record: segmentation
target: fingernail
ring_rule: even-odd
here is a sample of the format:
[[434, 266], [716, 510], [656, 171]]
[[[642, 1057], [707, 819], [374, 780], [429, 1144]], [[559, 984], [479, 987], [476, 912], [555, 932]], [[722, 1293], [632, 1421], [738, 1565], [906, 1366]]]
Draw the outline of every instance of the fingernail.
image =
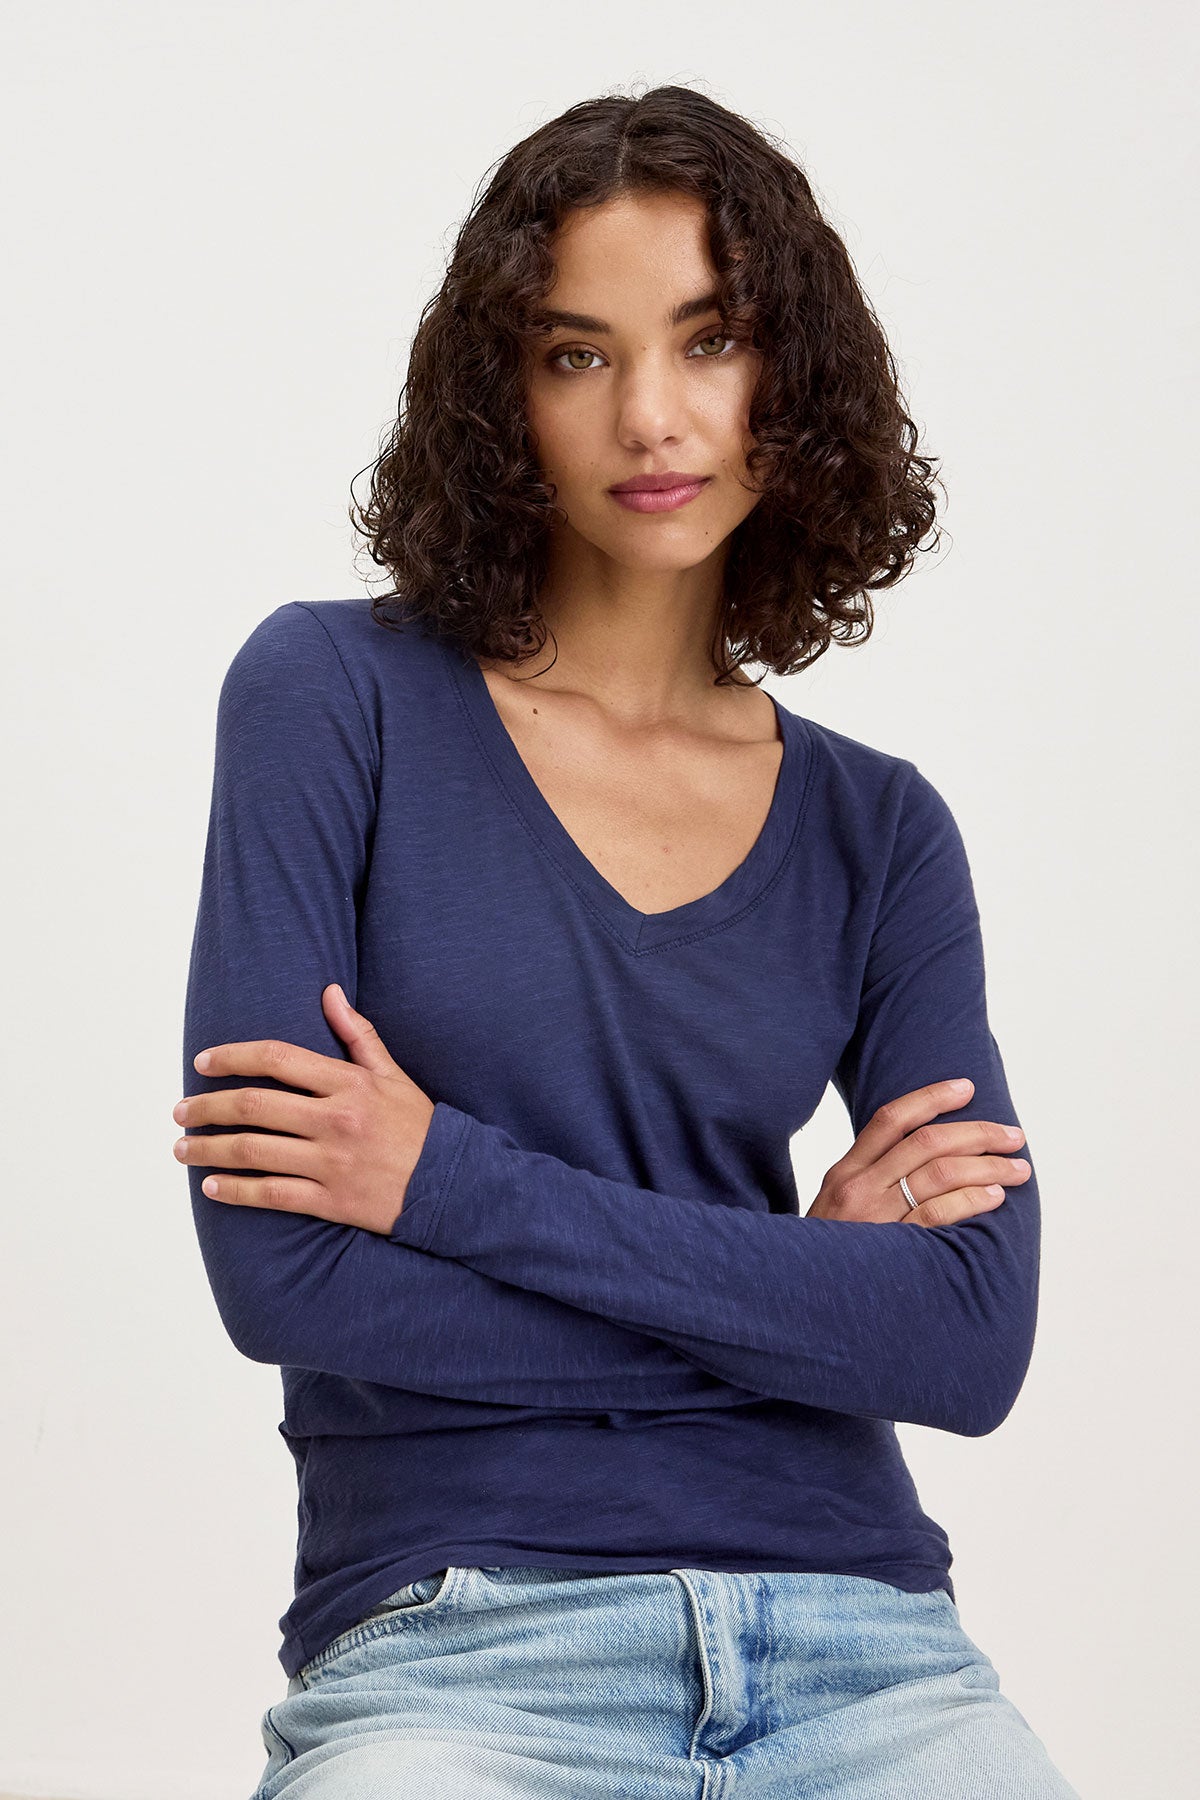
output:
[[210, 1059], [210, 1053], [206, 1050], [197, 1054], [194, 1060], [194, 1066], [200, 1072], [204, 1072], [209, 1067]]
[[1004, 1187], [1000, 1184], [989, 1184], [984, 1191], [991, 1196], [996, 1197], [1004, 1194]]
[[967, 1092], [973, 1085], [969, 1079], [963, 1078], [956, 1078], [949, 1083], [952, 1090], [959, 1092]]

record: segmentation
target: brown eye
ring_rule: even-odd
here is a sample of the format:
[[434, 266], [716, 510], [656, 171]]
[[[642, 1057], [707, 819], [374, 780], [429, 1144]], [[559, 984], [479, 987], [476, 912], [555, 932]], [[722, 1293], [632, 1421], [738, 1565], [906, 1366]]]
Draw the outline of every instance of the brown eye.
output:
[[[551, 367], [562, 368], [562, 357], [595, 357], [598, 353], [576, 345], [575, 347], [567, 347], [551, 356]], [[568, 372], [587, 372], [586, 365], [573, 364]]]

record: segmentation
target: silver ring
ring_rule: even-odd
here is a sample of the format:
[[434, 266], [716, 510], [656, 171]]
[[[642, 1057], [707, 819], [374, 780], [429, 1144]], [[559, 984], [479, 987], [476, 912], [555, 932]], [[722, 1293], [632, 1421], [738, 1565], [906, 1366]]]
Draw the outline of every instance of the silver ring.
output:
[[905, 1177], [901, 1176], [899, 1180], [899, 1185], [903, 1195], [910, 1209], [914, 1209], [920, 1204], [912, 1195]]

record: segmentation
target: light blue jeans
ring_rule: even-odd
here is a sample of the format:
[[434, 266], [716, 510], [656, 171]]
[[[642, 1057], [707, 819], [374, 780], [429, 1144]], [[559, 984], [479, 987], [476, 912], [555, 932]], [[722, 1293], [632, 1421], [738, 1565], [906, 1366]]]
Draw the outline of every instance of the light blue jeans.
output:
[[697, 1569], [605, 1575], [556, 1567], [451, 1567], [403, 1586], [305, 1665], [261, 1721], [269, 1760], [253, 1800], [689, 1800], [1080, 1800], [1018, 1709], [1000, 1693], [997, 1671], [961, 1627], [957, 1607], [944, 1590], [914, 1594], [866, 1577], [806, 1573], [724, 1573]]

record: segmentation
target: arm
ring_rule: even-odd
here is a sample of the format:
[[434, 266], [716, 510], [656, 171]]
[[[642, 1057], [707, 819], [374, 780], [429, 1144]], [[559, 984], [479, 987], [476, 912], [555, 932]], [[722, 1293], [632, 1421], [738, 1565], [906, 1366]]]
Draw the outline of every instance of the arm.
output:
[[[186, 992], [183, 1055], [184, 1094], [235, 1086], [282, 1087], [271, 1078], [204, 1078], [192, 1066], [198, 1049], [223, 1041], [274, 1036], [334, 1056], [346, 1055], [324, 1016], [320, 991], [333, 979], [355, 993], [357, 905], [366, 881], [375, 810], [375, 754], [354, 689], [324, 625], [300, 602], [278, 608], [254, 630], [225, 675], [218, 708], [212, 801]], [[294, 1213], [224, 1206], [200, 1190], [207, 1167], [187, 1166], [197, 1238], [220, 1316], [236, 1348], [251, 1359], [477, 1402], [593, 1410], [734, 1404], [747, 1399], [661, 1342], [459, 1264], [422, 1254], [375, 1233]]]
[[[390, 1240], [415, 1246], [659, 1338], [720, 1378], [768, 1396], [850, 1414], [917, 1423], [975, 1437], [996, 1429], [1012, 1407], [1031, 1357], [1037, 1306], [1040, 1212], [1034, 1173], [993, 1211], [941, 1228], [806, 1218], [675, 1197], [614, 1180], [518, 1145], [507, 1132], [439, 1101]], [[833, 1078], [858, 1134], [880, 1104], [930, 1082], [965, 1074], [976, 1084], [970, 1103], [939, 1118], [1016, 1122], [999, 1051], [988, 1025], [981, 930], [966, 853], [953, 816], [935, 788], [912, 764], [866, 966], [856, 1027]]]

